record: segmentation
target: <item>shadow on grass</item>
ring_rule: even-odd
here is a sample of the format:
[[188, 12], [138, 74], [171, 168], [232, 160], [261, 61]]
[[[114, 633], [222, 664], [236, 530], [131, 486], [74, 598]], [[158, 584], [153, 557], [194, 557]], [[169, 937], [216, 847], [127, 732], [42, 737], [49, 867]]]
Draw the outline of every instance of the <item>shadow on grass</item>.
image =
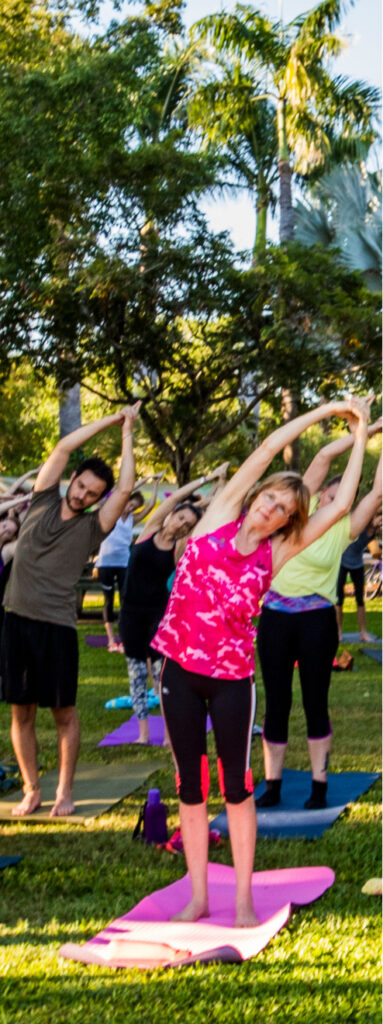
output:
[[[106, 1021], [110, 1024], [129, 1023], [139, 1016], [142, 1021], [165, 1024], [170, 1016], [176, 1021], [203, 1023], [237, 1024], [256, 1019], [265, 1024], [293, 1019], [303, 1024], [354, 1022], [362, 1020], [366, 1024], [378, 1019], [374, 1013], [380, 1003], [380, 987], [377, 981], [353, 979], [331, 974], [330, 963], [315, 965], [292, 956], [288, 972], [285, 966], [280, 972], [274, 966], [273, 977], [268, 977], [266, 958], [262, 953], [256, 960], [234, 965], [207, 965], [153, 972], [111, 971], [106, 976], [103, 968], [82, 968], [76, 963], [77, 978], [63, 975], [41, 979], [41, 985], [34, 983], [25, 975], [12, 980], [12, 990], [3, 987], [2, 1003], [5, 1020], [25, 1020], [32, 1024], [58, 1024], [64, 1020], [72, 1024]], [[29, 1007], [26, 1017], [8, 1016], [19, 1006]], [[258, 978], [254, 984], [255, 962]], [[84, 996], [88, 1000], [85, 1014]]]

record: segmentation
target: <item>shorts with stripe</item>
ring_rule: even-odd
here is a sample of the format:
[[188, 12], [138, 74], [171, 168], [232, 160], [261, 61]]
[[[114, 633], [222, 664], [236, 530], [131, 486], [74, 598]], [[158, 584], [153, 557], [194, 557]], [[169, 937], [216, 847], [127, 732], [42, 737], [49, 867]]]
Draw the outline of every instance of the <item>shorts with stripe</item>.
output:
[[209, 786], [209, 775], [207, 757], [206, 723], [207, 715], [211, 717], [217, 749], [219, 781], [222, 794], [229, 803], [238, 804], [247, 799], [253, 790], [252, 775], [250, 765], [251, 737], [255, 710], [255, 687], [252, 677], [235, 680], [214, 678], [186, 670], [173, 660], [166, 658], [163, 665], [160, 688], [162, 709], [169, 733], [176, 766], [177, 786], [181, 801], [186, 804], [198, 804], [206, 800]]

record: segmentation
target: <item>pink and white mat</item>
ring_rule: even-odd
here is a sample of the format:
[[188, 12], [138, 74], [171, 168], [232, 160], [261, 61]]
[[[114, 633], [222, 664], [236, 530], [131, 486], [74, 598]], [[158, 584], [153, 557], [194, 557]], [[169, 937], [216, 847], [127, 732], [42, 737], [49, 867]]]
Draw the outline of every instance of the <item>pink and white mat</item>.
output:
[[333, 870], [324, 866], [283, 869], [253, 873], [252, 886], [254, 906], [260, 923], [259, 927], [235, 928], [235, 880], [233, 868], [217, 864], [208, 864], [208, 878], [210, 917], [191, 923], [169, 921], [189, 900], [191, 894], [189, 876], [185, 876], [169, 886], [146, 897], [126, 915], [113, 921], [108, 927], [82, 946], [68, 942], [60, 948], [59, 953], [62, 957], [82, 962], [115, 968], [129, 967], [150, 968], [162, 966], [182, 966], [198, 961], [219, 960], [229, 962], [236, 962], [248, 959], [258, 954], [287, 922], [294, 907], [306, 905], [320, 897], [333, 884], [335, 876]]

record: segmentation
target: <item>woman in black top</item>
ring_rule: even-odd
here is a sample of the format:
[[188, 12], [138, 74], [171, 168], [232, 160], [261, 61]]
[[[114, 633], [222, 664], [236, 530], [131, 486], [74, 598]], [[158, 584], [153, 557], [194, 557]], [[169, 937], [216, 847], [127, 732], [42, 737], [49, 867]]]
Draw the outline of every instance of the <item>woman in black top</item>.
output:
[[223, 466], [208, 475], [200, 477], [174, 492], [152, 514], [131, 551], [124, 588], [119, 628], [126, 655], [133, 707], [139, 723], [139, 734], [138, 743], [147, 743], [149, 738], [147, 686], [148, 670], [158, 688], [162, 660], [160, 654], [150, 647], [151, 641], [164, 614], [169, 596], [167, 581], [174, 571], [176, 564], [176, 542], [190, 533], [201, 515], [201, 511], [190, 498], [194, 490], [205, 483], [221, 478]]

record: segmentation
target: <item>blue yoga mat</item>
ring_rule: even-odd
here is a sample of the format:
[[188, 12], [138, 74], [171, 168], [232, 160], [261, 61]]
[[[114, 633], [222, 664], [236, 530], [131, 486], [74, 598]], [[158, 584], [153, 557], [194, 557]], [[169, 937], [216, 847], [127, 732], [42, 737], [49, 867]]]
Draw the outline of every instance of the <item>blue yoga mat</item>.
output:
[[375, 660], [380, 664], [382, 664], [382, 648], [375, 649], [377, 648], [373, 648], [361, 647], [360, 652], [374, 660]]
[[[360, 643], [360, 632], [345, 632], [342, 636], [342, 643]], [[382, 643], [382, 638], [377, 636], [373, 634], [370, 634], [371, 638], [370, 643]]]
[[[269, 809], [257, 809], [258, 836], [268, 838], [304, 838], [313, 839], [321, 837], [324, 832], [340, 815], [348, 804], [353, 802], [371, 786], [380, 776], [376, 773], [352, 772], [329, 774], [327, 800], [328, 805], [325, 809], [312, 811], [304, 809], [304, 803], [311, 793], [311, 772], [284, 769], [280, 805]], [[224, 835], [228, 835], [228, 828], [226, 810], [223, 810], [210, 824], [211, 829], [217, 829]], [[255, 789], [255, 798], [261, 796], [265, 788], [264, 780]]]
[[22, 855], [18, 855], [16, 856], [0, 856], [0, 870], [1, 870], [9, 866], [15, 865], [17, 863], [22, 859]]

